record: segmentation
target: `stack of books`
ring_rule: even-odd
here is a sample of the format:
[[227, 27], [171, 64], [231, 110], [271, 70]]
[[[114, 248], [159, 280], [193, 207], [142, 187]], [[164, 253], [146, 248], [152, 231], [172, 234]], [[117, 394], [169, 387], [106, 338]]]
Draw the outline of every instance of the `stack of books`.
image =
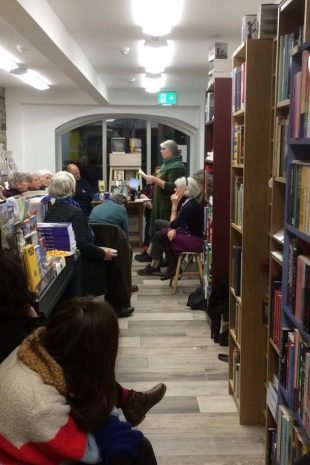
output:
[[45, 240], [45, 245], [48, 250], [56, 249], [70, 252], [74, 253], [76, 250], [76, 244], [74, 232], [71, 223], [38, 223], [38, 230], [41, 236], [43, 236]]

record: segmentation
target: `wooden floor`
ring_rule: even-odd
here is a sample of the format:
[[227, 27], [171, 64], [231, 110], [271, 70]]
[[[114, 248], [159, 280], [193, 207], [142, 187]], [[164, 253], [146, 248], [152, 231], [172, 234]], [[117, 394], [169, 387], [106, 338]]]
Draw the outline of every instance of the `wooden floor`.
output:
[[148, 413], [140, 428], [152, 443], [159, 465], [264, 465], [264, 433], [262, 428], [239, 425], [235, 405], [227, 389], [228, 364], [217, 359], [218, 353], [227, 352], [227, 348], [220, 347], [212, 341], [205, 311], [191, 311], [186, 305], [188, 293], [198, 285], [197, 281], [181, 279], [177, 295], [173, 296], [167, 282], [155, 277], [144, 278], [137, 275], [136, 270], [142, 266], [134, 261], [133, 268], [133, 282], [139, 285], [139, 292], [133, 295], [132, 302], [136, 310], [132, 317], [119, 320], [121, 329], [120, 352], [118, 363], [118, 381], [124, 385], [140, 391], [151, 387], [158, 382], [164, 382], [168, 385], [165, 398]]

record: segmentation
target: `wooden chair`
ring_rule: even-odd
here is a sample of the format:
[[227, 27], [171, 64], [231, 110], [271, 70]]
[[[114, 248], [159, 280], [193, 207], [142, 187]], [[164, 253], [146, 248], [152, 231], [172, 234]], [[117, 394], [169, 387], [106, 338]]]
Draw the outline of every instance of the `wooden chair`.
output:
[[[198, 253], [185, 251], [179, 255], [175, 274], [173, 278], [171, 279], [169, 284], [172, 289], [172, 294], [176, 294], [177, 284], [178, 286], [178, 280], [183, 276], [198, 276], [200, 281], [201, 285], [203, 285], [203, 268], [201, 258], [201, 253]], [[183, 262], [186, 257], [190, 260], [196, 264], [196, 271], [186, 271], [186, 270], [182, 272], [181, 266]]]

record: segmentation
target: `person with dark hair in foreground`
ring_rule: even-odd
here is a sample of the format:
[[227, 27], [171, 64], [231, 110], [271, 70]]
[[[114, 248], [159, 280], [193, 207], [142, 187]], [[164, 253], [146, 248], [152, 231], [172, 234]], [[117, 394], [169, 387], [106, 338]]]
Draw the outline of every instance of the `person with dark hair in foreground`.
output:
[[[46, 324], [46, 319], [44, 315], [38, 315], [32, 306], [34, 301], [34, 295], [28, 290], [26, 276], [24, 269], [14, 254], [9, 251], [0, 250], [0, 267], [2, 271], [2, 277], [0, 281], [0, 363], [29, 335], [37, 328]], [[124, 388], [117, 383], [117, 399], [116, 403], [117, 407], [122, 409], [126, 419], [134, 426], [138, 425], [144, 419], [147, 412], [150, 409], [162, 399], [166, 390], [166, 386], [161, 382], [148, 391], [138, 392]]]
[[76, 298], [65, 302], [53, 316], [47, 321], [46, 326], [37, 329], [21, 343], [19, 347], [10, 354], [0, 366], [0, 464], [22, 463], [31, 465], [62, 464], [68, 461], [81, 461], [85, 463], [100, 463], [106, 465], [157, 465], [152, 447], [140, 431], [133, 430], [130, 424], [119, 420], [114, 409], [117, 397], [117, 387], [115, 379], [115, 363], [118, 350], [119, 328], [115, 313], [109, 305], [89, 298]]

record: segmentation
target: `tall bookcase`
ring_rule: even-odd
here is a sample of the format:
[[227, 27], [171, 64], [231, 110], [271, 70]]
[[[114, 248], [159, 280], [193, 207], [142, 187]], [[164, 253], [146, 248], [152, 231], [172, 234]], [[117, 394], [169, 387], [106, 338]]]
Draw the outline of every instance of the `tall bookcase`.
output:
[[266, 332], [263, 321], [263, 304], [265, 297], [268, 274], [264, 265], [268, 257], [269, 243], [268, 236], [269, 220], [268, 207], [268, 181], [270, 174], [270, 132], [272, 75], [271, 71], [272, 59], [272, 41], [251, 39], [242, 44], [233, 54], [233, 108], [232, 119], [233, 133], [231, 179], [230, 269], [229, 364], [229, 391], [233, 395], [239, 411], [240, 424], [263, 424], [265, 346]]
[[[211, 289], [219, 283], [224, 281], [228, 282], [229, 270], [229, 213], [230, 209], [229, 198], [230, 174], [231, 127], [231, 104], [232, 82], [230, 77], [215, 77], [213, 83], [207, 91], [207, 100], [205, 130], [205, 184], [206, 188], [205, 197], [206, 202], [210, 203], [210, 196], [212, 196], [212, 213], [209, 219], [208, 237], [209, 247], [211, 247], [210, 271], [211, 275], [209, 281]], [[213, 154], [208, 157], [208, 153]]]
[[310, 64], [310, 0], [285, 0], [279, 4], [276, 63], [274, 103], [273, 168], [271, 204], [269, 291], [269, 307], [268, 318], [266, 422], [267, 430], [266, 465], [273, 465], [277, 463], [292, 465], [310, 446], [310, 431], [308, 419], [308, 408], [310, 412], [308, 381], [310, 365], [310, 328], [308, 320], [310, 313], [310, 262], [304, 257], [310, 257], [310, 166], [310, 128], [308, 124], [310, 78], [309, 74]]

